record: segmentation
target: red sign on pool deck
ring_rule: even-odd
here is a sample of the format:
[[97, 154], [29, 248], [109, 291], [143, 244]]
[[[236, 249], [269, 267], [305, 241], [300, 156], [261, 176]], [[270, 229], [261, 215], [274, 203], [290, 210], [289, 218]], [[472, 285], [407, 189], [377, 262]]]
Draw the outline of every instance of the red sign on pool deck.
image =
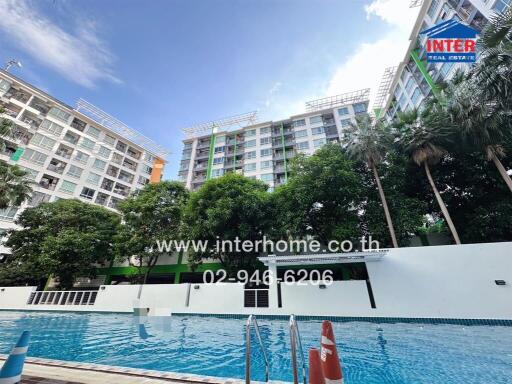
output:
[[427, 36], [426, 46], [428, 62], [476, 62], [476, 50], [475, 52], [477, 31], [455, 20], [447, 20], [419, 33]]

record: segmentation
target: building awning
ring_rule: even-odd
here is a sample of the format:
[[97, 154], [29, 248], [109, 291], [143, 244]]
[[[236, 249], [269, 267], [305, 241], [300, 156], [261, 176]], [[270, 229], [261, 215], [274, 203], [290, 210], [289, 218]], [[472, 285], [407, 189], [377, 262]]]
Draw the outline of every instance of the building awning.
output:
[[331, 264], [379, 261], [384, 255], [388, 253], [388, 248], [376, 251], [355, 252], [345, 253], [327, 253], [317, 254], [295, 255], [270, 255], [267, 257], [259, 257], [259, 260], [266, 266], [273, 264], [280, 266], [308, 265]]

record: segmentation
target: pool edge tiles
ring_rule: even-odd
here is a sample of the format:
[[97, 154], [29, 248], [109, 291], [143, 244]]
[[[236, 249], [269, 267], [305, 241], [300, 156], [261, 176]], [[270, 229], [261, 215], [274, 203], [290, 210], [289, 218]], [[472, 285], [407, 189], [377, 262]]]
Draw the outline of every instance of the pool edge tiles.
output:
[[[334, 316], [317, 316], [295, 315], [295, 318], [300, 321], [317, 320], [328, 320], [334, 322], [353, 322], [357, 321], [377, 323], [401, 323], [399, 322], [412, 323], [442, 324], [463, 325], [479, 325], [502, 326], [512, 326], [512, 319], [467, 319], [445, 318], [421, 318], [399, 317], [356, 317]], [[184, 317], [190, 316], [199, 317], [207, 317], [229, 319], [247, 319], [249, 315], [245, 314], [212, 314], [190, 313], [172, 313], [171, 316]], [[289, 320], [290, 315], [266, 315], [255, 315], [258, 319], [281, 320]]]
[[[235, 378], [228, 378], [170, 372], [114, 366], [101, 364], [77, 362], [35, 357], [27, 357], [25, 361], [27, 364], [38, 365], [49, 367], [75, 369], [75, 370], [106, 373], [124, 375], [131, 377], [138, 377], [142, 378], [167, 380], [170, 382], [175, 382], [195, 384], [207, 383], [212, 384], [242, 384], [246, 381]], [[5, 361], [8, 355], [4, 354], [0, 354], [0, 361]], [[273, 381], [273, 383], [283, 383], [285, 382]], [[256, 383], [262, 382], [252, 381]]]

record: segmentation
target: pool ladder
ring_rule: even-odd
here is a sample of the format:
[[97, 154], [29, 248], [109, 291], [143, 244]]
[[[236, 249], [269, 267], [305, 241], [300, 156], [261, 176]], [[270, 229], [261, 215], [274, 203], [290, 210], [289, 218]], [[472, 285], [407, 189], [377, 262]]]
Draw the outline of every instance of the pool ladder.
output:
[[[299, 384], [299, 375], [297, 363], [297, 347], [298, 347], [301, 360], [302, 378], [304, 384], [307, 384], [306, 371], [306, 363], [303, 350], [301, 338], [297, 322], [295, 316], [291, 314], [289, 321], [290, 338], [291, 348], [291, 359], [294, 384]], [[246, 359], [245, 376], [245, 380], [246, 384], [250, 384], [251, 378], [250, 370], [251, 364], [251, 328], [254, 327], [258, 342], [261, 349], [265, 364], [265, 382], [269, 382], [269, 364], [264, 345], [262, 339], [258, 323], [255, 315], [249, 315], [246, 325], [246, 348], [245, 355]]]

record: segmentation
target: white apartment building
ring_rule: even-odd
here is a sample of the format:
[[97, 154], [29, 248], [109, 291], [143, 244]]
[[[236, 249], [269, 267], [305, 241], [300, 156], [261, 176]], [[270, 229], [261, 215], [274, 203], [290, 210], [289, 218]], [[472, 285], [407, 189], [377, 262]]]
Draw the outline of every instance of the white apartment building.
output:
[[263, 122], [233, 129], [221, 129], [224, 121], [234, 122], [230, 118], [199, 125], [196, 129], [192, 128], [185, 130], [190, 136], [183, 141], [184, 145], [178, 178], [184, 181], [188, 189], [197, 190], [206, 180], [220, 176], [228, 172], [236, 172], [266, 182], [272, 189], [286, 182], [289, 175], [289, 161], [298, 153], [311, 154], [327, 142], [340, 142], [344, 130], [357, 115], [368, 111], [369, 88], [358, 91], [317, 100], [306, 103], [307, 112], [284, 120]]
[[[165, 149], [148, 139], [84, 100], [79, 100], [75, 109], [67, 105], [7, 72], [0, 69], [0, 104], [4, 110], [3, 118], [11, 120], [14, 124], [12, 136], [3, 138], [6, 144], [4, 148], [0, 148], [0, 160], [12, 164], [16, 164], [29, 173], [29, 178], [34, 182], [32, 199], [21, 206], [0, 210], [0, 237], [9, 229], [15, 228], [14, 220], [25, 208], [36, 206], [42, 202], [73, 198], [115, 209], [118, 203], [133, 191], [141, 188], [147, 183], [160, 181], [166, 157], [168, 153]], [[0, 254], [7, 253], [7, 249], [0, 247]]]
[[390, 83], [387, 95], [372, 109], [380, 115], [385, 112], [387, 119], [393, 119], [399, 111], [405, 111], [419, 107], [422, 102], [431, 92], [435, 92], [435, 83], [451, 77], [458, 66], [467, 66], [467, 64], [441, 63], [426, 63], [426, 36], [418, 34], [442, 21], [452, 19], [459, 20], [480, 32], [492, 14], [506, 10], [512, 5], [512, 0], [424, 0], [419, 11], [419, 15], [413, 28], [410, 38], [410, 44], [403, 60], [398, 66]]

